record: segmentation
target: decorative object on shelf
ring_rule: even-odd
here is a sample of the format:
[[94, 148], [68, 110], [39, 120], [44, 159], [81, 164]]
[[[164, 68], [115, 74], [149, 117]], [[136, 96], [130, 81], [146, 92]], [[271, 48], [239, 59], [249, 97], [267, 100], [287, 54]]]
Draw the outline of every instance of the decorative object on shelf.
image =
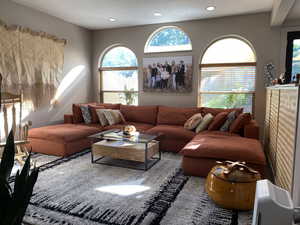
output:
[[273, 85], [273, 81], [275, 77], [275, 66], [271, 63], [267, 63], [269, 64], [266, 64], [264, 68], [265, 72], [265, 86], [267, 87]]
[[146, 92], [161, 92], [184, 93], [188, 93], [192, 91], [193, 79], [193, 73], [192, 56], [179, 56], [175, 57], [161, 57], [143, 58], [143, 90]]
[[0, 164], [0, 194], [1, 198], [0, 207], [0, 225], [21, 225], [27, 208], [33, 192], [33, 188], [37, 180], [39, 169], [34, 166], [31, 170], [31, 163], [30, 154], [26, 159], [26, 161], [20, 173], [19, 170], [15, 177], [15, 182], [13, 190], [10, 186], [9, 180], [14, 165], [15, 151], [15, 144], [14, 137], [12, 129], [6, 141], [6, 143]]
[[123, 130], [123, 134], [127, 136], [131, 136], [135, 134], [136, 133], [136, 129], [135, 126], [131, 125], [126, 125], [128, 126], [125, 126]]
[[255, 197], [256, 181], [261, 179], [260, 173], [247, 166], [245, 162], [238, 162], [227, 161], [223, 162], [217, 162], [217, 166], [213, 167], [208, 176], [206, 182], [206, 190], [208, 194], [216, 204], [222, 207], [227, 209], [248, 210], [253, 209]]

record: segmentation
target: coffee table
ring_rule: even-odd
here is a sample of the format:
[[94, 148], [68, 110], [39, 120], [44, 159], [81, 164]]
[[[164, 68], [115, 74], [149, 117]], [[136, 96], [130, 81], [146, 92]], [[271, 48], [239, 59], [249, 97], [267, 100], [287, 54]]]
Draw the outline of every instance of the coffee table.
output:
[[[121, 130], [117, 129], [113, 129], [95, 134], [88, 137], [94, 142], [92, 145], [91, 162], [101, 164], [113, 166], [123, 167], [141, 170], [145, 170], [146, 171], [156, 164], [161, 158], [161, 153], [159, 149], [159, 141], [154, 140], [161, 136], [161, 134], [153, 135], [154, 134], [137, 133], [132, 136], [125, 136]], [[158, 155], [158, 157], [154, 156]]]

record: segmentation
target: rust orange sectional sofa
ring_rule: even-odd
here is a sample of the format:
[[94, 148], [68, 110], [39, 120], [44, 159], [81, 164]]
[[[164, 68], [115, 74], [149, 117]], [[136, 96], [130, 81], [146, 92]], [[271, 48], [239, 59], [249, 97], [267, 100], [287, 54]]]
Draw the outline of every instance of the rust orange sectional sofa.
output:
[[216, 130], [197, 133], [184, 129], [183, 125], [190, 117], [197, 113], [205, 114], [209, 112], [214, 115], [224, 111], [243, 110], [241, 109], [217, 109], [201, 107], [189, 107], [145, 106], [129, 106], [117, 104], [106, 104], [88, 103], [91, 105], [95, 105], [110, 109], [119, 109], [122, 113], [126, 121], [125, 123], [111, 126], [102, 127], [100, 123], [84, 124], [77, 107], [73, 104], [73, 114], [64, 115], [64, 124], [55, 125], [38, 128], [34, 128], [29, 131], [29, 138], [32, 151], [46, 154], [62, 156], [67, 156], [91, 147], [91, 141], [86, 137], [101, 131], [116, 128], [122, 129], [125, 125], [133, 125], [140, 131], [151, 133], [164, 133], [163, 137], [160, 141], [160, 149], [163, 151], [169, 151], [182, 154], [182, 167], [185, 173], [189, 175], [200, 176], [206, 176], [212, 167], [216, 164], [216, 160], [238, 160], [245, 161], [263, 174], [266, 164], [266, 159], [259, 140], [259, 128], [256, 122], [252, 120], [244, 126], [240, 133], [221, 132]]

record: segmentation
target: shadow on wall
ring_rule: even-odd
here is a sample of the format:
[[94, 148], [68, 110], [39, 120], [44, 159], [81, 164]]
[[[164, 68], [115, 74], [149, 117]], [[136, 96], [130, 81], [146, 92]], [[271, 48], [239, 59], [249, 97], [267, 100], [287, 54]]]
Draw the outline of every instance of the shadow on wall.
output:
[[48, 107], [41, 108], [34, 112], [29, 113], [26, 117], [24, 117], [22, 121], [32, 120], [33, 124], [33, 127], [38, 127], [40, 126], [54, 124], [63, 120], [63, 114], [68, 111], [70, 102], [72, 102], [72, 97], [73, 99], [74, 94], [71, 95], [77, 88], [83, 84], [85, 65], [78, 65], [72, 69], [65, 75], [58, 88], [54, 97]]

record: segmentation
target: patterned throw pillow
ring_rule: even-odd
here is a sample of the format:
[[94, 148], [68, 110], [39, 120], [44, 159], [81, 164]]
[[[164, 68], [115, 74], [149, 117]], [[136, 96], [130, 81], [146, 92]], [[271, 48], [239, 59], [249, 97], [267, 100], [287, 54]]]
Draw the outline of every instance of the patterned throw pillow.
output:
[[196, 129], [196, 133], [198, 133], [207, 129], [209, 125], [212, 121], [214, 117], [212, 114], [209, 113], [205, 115], [199, 124]]
[[186, 121], [184, 125], [184, 128], [188, 130], [192, 130], [196, 128], [201, 121], [203, 117], [201, 114], [202, 113], [199, 113], [195, 114]]
[[86, 124], [90, 124], [92, 122], [92, 118], [90, 112], [89, 107], [85, 105], [81, 105], [80, 107], [84, 121]]
[[98, 109], [105, 109], [105, 108], [104, 106], [90, 105], [89, 106], [89, 107], [92, 119], [92, 123], [99, 123], [99, 119], [98, 115], [96, 111]]
[[125, 122], [125, 120], [123, 116], [120, 111], [121, 110], [105, 110], [104, 113], [105, 117], [107, 120], [109, 124], [109, 125], [113, 125], [118, 124], [122, 122]]
[[108, 121], [105, 116], [104, 111], [110, 110], [108, 109], [96, 109], [96, 112], [98, 116], [100, 123], [102, 126], [106, 126], [109, 125]]
[[225, 131], [229, 131], [230, 126], [236, 118], [236, 111], [233, 111], [229, 113], [227, 117], [227, 119], [223, 125], [221, 126], [220, 131], [227, 132]]

